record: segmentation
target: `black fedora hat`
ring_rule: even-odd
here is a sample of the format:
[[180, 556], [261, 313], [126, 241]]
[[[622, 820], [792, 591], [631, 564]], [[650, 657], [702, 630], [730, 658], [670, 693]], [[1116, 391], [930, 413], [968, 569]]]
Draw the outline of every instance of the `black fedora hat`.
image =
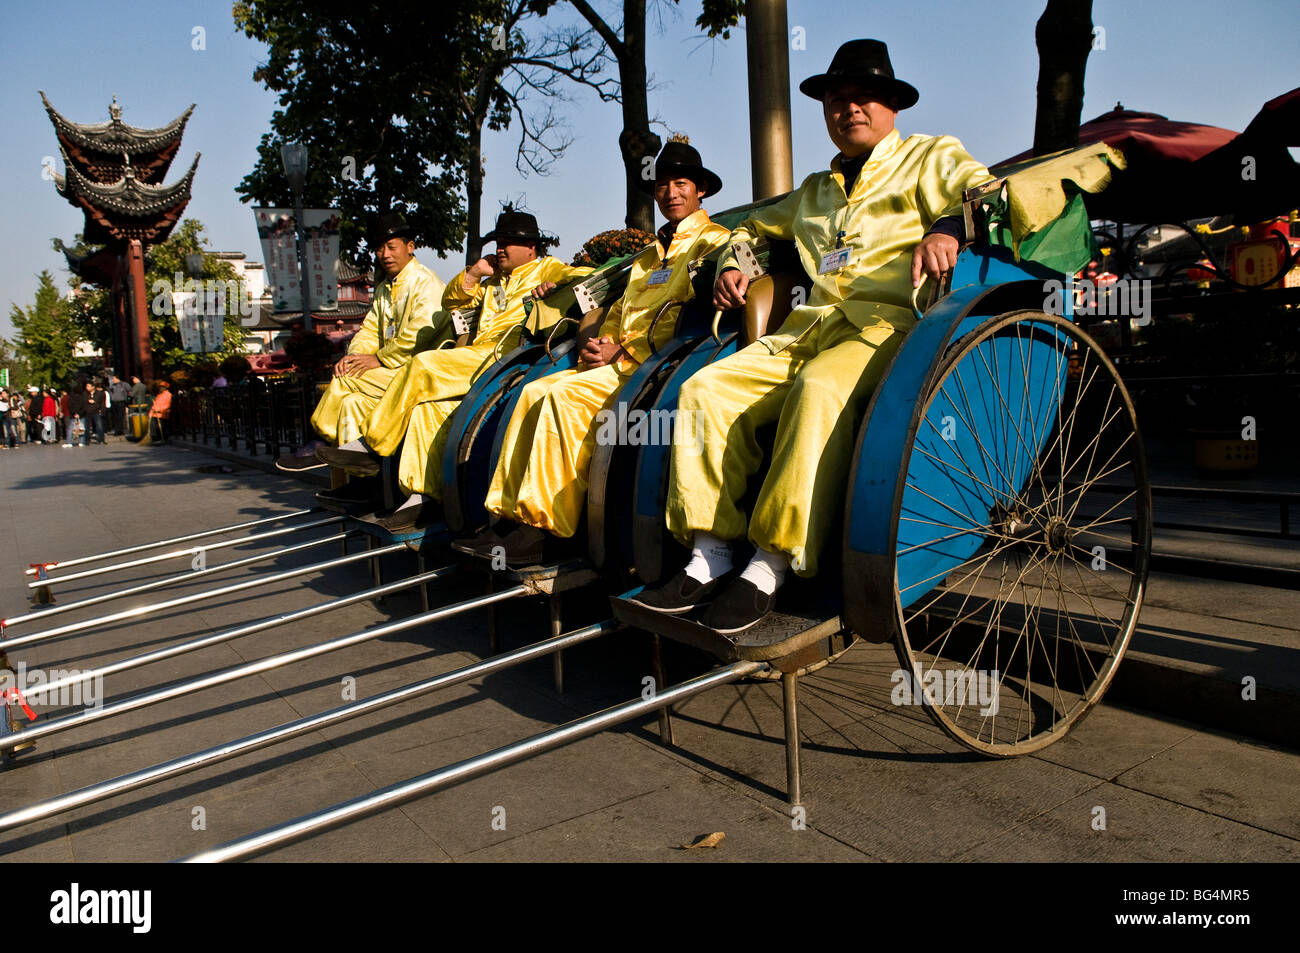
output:
[[484, 242], [510, 238], [533, 242], [541, 246], [557, 244], [556, 238], [541, 233], [535, 216], [529, 213], [506, 209], [498, 215], [495, 226], [492, 231], [481, 237]]
[[719, 176], [703, 166], [700, 154], [694, 147], [690, 146], [688, 136], [673, 136], [661, 151], [654, 164], [655, 178], [638, 180], [639, 190], [652, 195], [656, 179], [665, 176], [676, 176], [688, 178], [695, 183], [700, 190], [708, 195], [715, 195], [721, 190], [723, 183]]
[[367, 235], [367, 243], [372, 248], [377, 248], [392, 238], [399, 237], [411, 241], [415, 241], [415, 232], [406, 222], [403, 216], [397, 212], [389, 212], [379, 216], [372, 225]]
[[858, 39], [846, 42], [837, 50], [827, 71], [807, 78], [799, 86], [800, 92], [821, 102], [828, 86], [836, 82], [851, 81], [867, 87], [877, 88], [896, 99], [899, 110], [915, 105], [920, 95], [913, 86], [895, 77], [886, 43], [872, 39]]

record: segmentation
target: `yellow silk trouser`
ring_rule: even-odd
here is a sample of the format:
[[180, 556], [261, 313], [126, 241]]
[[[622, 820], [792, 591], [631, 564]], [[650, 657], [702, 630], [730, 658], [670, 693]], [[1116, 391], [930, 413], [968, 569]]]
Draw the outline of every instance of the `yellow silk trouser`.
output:
[[442, 455], [446, 446], [449, 430], [447, 422], [462, 401], [458, 398], [423, 402], [416, 406], [411, 414], [399, 462], [398, 482], [407, 493], [419, 493], [432, 499], [441, 500]]
[[[695, 374], [681, 389], [677, 427], [694, 425], [696, 453], [674, 442], [666, 514], [667, 528], [687, 546], [696, 532], [707, 532], [726, 540], [747, 537], [762, 550], [786, 553], [799, 576], [816, 575], [819, 555], [833, 527], [841, 526], [847, 480], [857, 429], [868, 401], [904, 335], [889, 325], [875, 325], [861, 331], [836, 311], [790, 347], [772, 355], [761, 340]], [[763, 450], [754, 435], [759, 426], [778, 421], [771, 464], [749, 521], [738, 506], [750, 478], [762, 464]]]
[[533, 381], [524, 388], [512, 414], [485, 504], [488, 512], [545, 530], [561, 537], [572, 537], [576, 532], [586, 500], [590, 466], [596, 444], [597, 427], [593, 424], [598, 413], [619, 390], [625, 378], [613, 363], [589, 370], [568, 370]]
[[367, 445], [380, 456], [392, 456], [407, 435], [415, 408], [421, 403], [462, 398], [468, 391], [477, 372], [492, 359], [493, 345], [484, 343], [462, 347], [438, 349], [417, 353], [392, 383], [365, 422], [363, 433]]
[[362, 434], [368, 418], [384, 396], [391, 383], [404, 369], [382, 366], [365, 371], [360, 377], [338, 376], [333, 378], [313, 413], [311, 423], [319, 435], [336, 446], [354, 440]]

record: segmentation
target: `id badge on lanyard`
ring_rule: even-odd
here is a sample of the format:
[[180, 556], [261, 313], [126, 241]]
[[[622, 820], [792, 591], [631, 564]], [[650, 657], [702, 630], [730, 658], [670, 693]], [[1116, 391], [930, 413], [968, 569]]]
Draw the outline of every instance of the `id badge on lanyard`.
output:
[[846, 233], [842, 231], [837, 234], [835, 249], [822, 256], [819, 265], [818, 274], [822, 275], [842, 269], [848, 263], [850, 258], [851, 248], [844, 246], [843, 241]]
[[664, 267], [650, 272], [647, 277], [647, 286], [650, 287], [658, 286], [667, 283], [671, 274], [672, 269]]

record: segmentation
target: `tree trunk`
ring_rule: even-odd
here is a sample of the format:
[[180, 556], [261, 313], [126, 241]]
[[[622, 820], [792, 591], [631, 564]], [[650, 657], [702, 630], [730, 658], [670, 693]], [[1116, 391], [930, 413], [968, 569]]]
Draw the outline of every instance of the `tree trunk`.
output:
[[483, 181], [482, 150], [482, 121], [475, 116], [472, 128], [468, 161], [468, 173], [466, 179], [467, 200], [466, 239], [466, 267], [474, 264], [481, 256], [483, 245], [481, 227]]
[[652, 197], [641, 191], [642, 173], [651, 167], [645, 159], [657, 157], [661, 144], [661, 138], [651, 131], [648, 118], [647, 79], [645, 53], [645, 29], [646, 7], [645, 0], [624, 0], [624, 20], [623, 53], [618, 59], [624, 127], [619, 139], [626, 175], [626, 226], [654, 232], [654, 207]]
[[1091, 21], [1091, 0], [1048, 0], [1045, 11], [1036, 24], [1035, 36], [1040, 62], [1037, 90], [1037, 106], [1033, 148], [1034, 155], [1042, 155], [1077, 146], [1083, 96], [1086, 64], [1093, 40], [1093, 25]]

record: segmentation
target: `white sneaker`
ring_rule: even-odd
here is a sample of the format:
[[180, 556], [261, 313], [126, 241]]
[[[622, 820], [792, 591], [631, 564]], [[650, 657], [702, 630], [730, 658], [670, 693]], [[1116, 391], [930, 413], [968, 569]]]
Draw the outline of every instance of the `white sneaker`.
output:
[[61, 445], [63, 446], [61, 447], [68, 448], [74, 446], [70, 443], [65, 443]]

